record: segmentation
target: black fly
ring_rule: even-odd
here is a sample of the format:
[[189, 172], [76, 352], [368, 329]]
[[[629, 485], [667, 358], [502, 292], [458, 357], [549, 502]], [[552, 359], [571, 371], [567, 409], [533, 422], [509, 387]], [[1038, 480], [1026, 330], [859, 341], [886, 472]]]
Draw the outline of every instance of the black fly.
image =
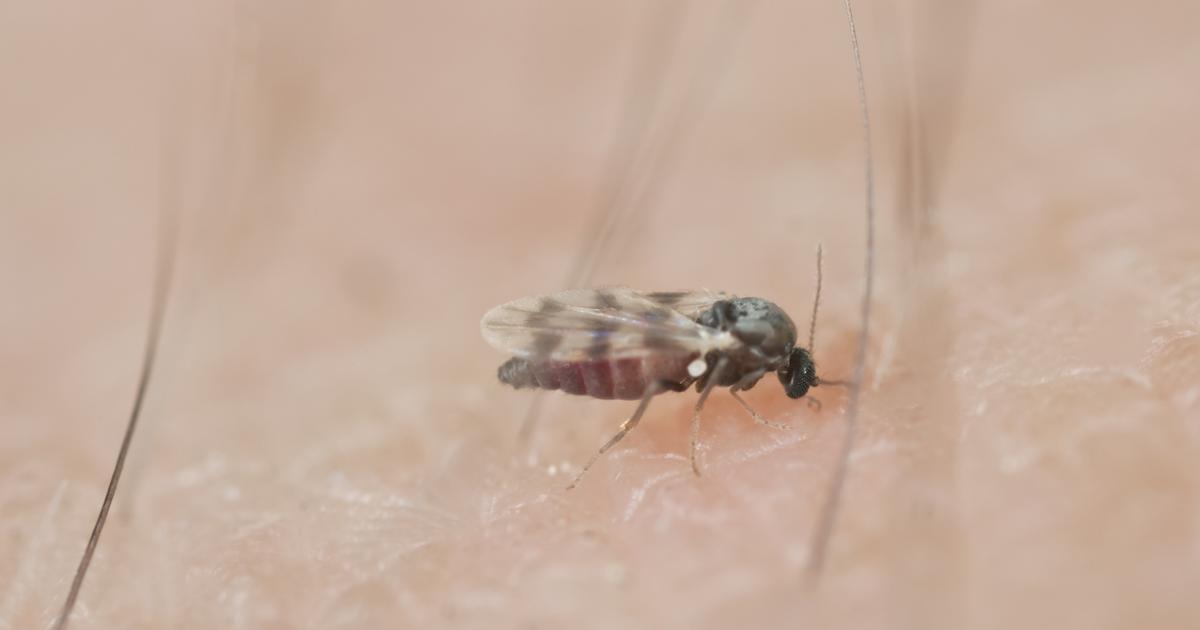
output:
[[797, 344], [797, 329], [789, 316], [777, 305], [764, 299], [704, 291], [640, 293], [627, 288], [573, 289], [543, 297], [523, 298], [492, 309], [484, 317], [480, 328], [490, 344], [514, 355], [497, 370], [500, 381], [514, 387], [560, 391], [603, 399], [641, 400], [635, 412], [583, 468], [570, 487], [574, 486], [593, 463], [637, 425], [654, 395], [668, 391], [682, 392], [694, 385], [700, 395], [693, 414], [690, 456], [693, 472], [700, 475], [696, 459], [700, 414], [713, 387], [725, 387], [759, 424], [780, 427], [757, 414], [737, 393], [753, 388], [766, 374], [774, 372], [789, 398], [800, 399], [821, 382], [811, 352], [813, 330], [810, 326], [809, 350]]

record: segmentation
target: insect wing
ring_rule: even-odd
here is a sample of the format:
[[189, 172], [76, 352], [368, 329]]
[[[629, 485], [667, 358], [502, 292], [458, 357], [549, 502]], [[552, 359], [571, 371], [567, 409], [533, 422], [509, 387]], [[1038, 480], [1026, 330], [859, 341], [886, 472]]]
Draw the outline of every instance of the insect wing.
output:
[[655, 300], [649, 296], [677, 295], [676, 302], [693, 309], [702, 299], [690, 294], [641, 294], [625, 288], [567, 290], [550, 296], [525, 298], [494, 308], [484, 316], [481, 327], [484, 338], [494, 347], [518, 356], [543, 358], [565, 361], [643, 356], [650, 353], [702, 354], [714, 349], [727, 347], [733, 340], [730, 335], [701, 325], [683, 313], [666, 304], [672, 299]]
[[642, 294], [647, 298], [670, 308], [691, 319], [695, 319], [704, 311], [708, 310], [716, 301], [735, 299], [733, 295], [723, 292], [716, 292], [702, 289], [691, 291], [661, 292], [654, 292]]

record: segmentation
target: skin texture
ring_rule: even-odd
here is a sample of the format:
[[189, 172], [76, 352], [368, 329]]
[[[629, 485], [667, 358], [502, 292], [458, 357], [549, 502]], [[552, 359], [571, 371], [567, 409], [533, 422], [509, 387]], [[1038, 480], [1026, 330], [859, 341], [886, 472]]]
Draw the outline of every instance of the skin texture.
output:
[[[725, 392], [715, 391], [704, 415], [699, 480], [685, 460], [693, 392], [655, 398], [642, 424], [568, 494], [562, 488], [634, 405], [549, 395], [531, 449], [515, 440], [530, 394], [501, 387], [493, 372], [503, 359], [478, 337], [478, 319], [491, 305], [560, 288], [590, 214], [642, 13], [641, 3], [583, 2], [419, 5], [12, 3], [0, 11], [0, 77], [0, 153], [0, 628], [42, 628], [54, 620], [99, 503], [134, 389], [149, 304], [157, 218], [164, 204], [181, 215], [179, 261], [160, 361], [125, 480], [72, 628], [656, 627], [1187, 628], [1200, 622], [1200, 251], [1197, 10], [1194, 3], [981, 3], [967, 37], [913, 7], [865, 3], [858, 7], [877, 139], [880, 197], [878, 289], [858, 442], [825, 573], [816, 587], [802, 579], [808, 544], [843, 430], [844, 391], [817, 387], [818, 414], [766, 378], [746, 398], [788, 431], [756, 425]], [[816, 243], [825, 245], [825, 289], [815, 355], [822, 377], [850, 374], [862, 277], [861, 153], [850, 56], [837, 4], [765, 2], [751, 19], [719, 90], [689, 134], [651, 209], [621, 231], [594, 281], [654, 290], [706, 287], [772, 299], [806, 329]], [[919, 27], [926, 213], [905, 178], [906, 25]], [[676, 83], [698, 46], [710, 5], [696, 5], [670, 77]]]

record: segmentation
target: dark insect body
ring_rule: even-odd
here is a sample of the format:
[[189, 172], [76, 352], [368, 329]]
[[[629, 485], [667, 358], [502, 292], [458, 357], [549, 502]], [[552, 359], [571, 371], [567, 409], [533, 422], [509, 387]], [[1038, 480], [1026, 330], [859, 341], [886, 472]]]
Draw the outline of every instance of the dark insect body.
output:
[[760, 417], [736, 393], [753, 388], [764, 375], [775, 372], [789, 397], [799, 399], [820, 383], [810, 351], [796, 345], [796, 326], [780, 307], [762, 298], [742, 298], [711, 292], [640, 293], [624, 288], [569, 290], [550, 296], [521, 299], [492, 309], [483, 317], [482, 334], [492, 345], [516, 355], [498, 368], [499, 381], [519, 389], [534, 388], [604, 399], [641, 400], [637, 411], [583, 469], [579, 476], [638, 423], [652, 397], [666, 391], [683, 392], [693, 385], [700, 394], [692, 421], [692, 467], [699, 474], [695, 458], [700, 412], [711, 390], [725, 386], [758, 423], [779, 426]]
[[500, 381], [518, 389], [537, 388], [602, 399], [636, 400], [641, 398], [650, 383], [656, 380], [678, 384], [674, 391], [686, 391], [687, 366], [694, 360], [695, 356], [674, 357], [659, 357], [649, 356], [642, 358], [607, 359], [575, 361], [534, 360], [515, 357], [502, 364], [498, 371]]

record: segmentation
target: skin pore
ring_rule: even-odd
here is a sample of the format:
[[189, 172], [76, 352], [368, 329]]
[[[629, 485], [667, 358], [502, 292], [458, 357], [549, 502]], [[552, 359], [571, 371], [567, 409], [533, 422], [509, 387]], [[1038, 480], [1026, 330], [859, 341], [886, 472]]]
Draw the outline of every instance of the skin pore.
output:
[[[558, 289], [580, 247], [579, 232], [594, 204], [640, 11], [635, 3], [504, 3], [504, 10], [441, 6], [99, 6], [14, 5], [0, 22], [0, 75], [23, 87], [0, 100], [0, 272], [8, 306], [0, 309], [0, 628], [45, 627], [56, 614], [103, 492], [136, 381], [146, 323], [159, 210], [167, 202], [181, 215], [178, 267], [154, 384], [113, 515], [80, 600], [72, 628], [607, 627], [723, 628], [738, 625], [886, 628], [1193, 627], [1200, 619], [1193, 592], [1200, 579], [1200, 271], [1197, 166], [1195, 7], [1163, 5], [1156, 12], [1122, 3], [979, 4], [957, 88], [926, 72], [921, 97], [929, 213], [903, 187], [904, 67], [895, 65], [890, 28], [918, 16], [903, 6], [857, 5], [877, 140], [880, 200], [877, 300], [857, 443], [823, 578], [815, 588], [802, 579], [810, 537], [842, 437], [845, 391], [818, 387], [819, 413], [766, 379], [745, 398], [784, 431], [756, 425], [727, 393], [715, 391], [705, 407], [699, 480], [686, 462], [693, 392], [655, 397], [641, 424], [569, 494], [562, 487], [633, 409], [633, 404], [548, 395], [529, 450], [515, 440], [529, 395], [495, 382], [500, 357], [478, 337], [478, 317], [496, 303]], [[813, 250], [823, 243], [825, 280], [814, 356], [823, 378], [851, 375], [862, 279], [862, 163], [852, 68], [839, 4], [764, 3], [749, 20], [719, 88], [688, 134], [652, 208], [631, 220], [600, 265], [594, 283], [662, 290], [708, 287], [776, 301], [805, 331], [814, 287]], [[696, 21], [683, 32], [674, 63], [684, 68], [703, 28]]]

